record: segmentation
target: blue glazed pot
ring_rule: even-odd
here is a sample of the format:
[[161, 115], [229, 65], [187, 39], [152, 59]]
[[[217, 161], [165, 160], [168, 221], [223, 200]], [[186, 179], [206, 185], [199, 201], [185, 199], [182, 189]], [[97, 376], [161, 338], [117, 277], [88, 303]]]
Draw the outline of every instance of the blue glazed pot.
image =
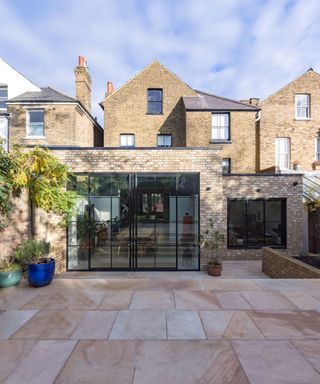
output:
[[50, 284], [54, 276], [55, 268], [55, 260], [53, 259], [48, 259], [50, 260], [46, 263], [34, 264], [29, 264], [28, 267], [28, 280], [30, 284], [31, 285], [35, 287], [41, 287]]

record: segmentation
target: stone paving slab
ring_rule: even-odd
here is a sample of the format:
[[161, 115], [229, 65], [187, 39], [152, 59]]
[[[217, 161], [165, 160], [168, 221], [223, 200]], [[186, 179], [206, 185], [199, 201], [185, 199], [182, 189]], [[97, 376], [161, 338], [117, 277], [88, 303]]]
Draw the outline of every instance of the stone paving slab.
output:
[[[118, 273], [114, 276], [86, 274], [84, 279], [66, 277], [55, 279], [51, 285], [40, 289], [30, 288], [24, 279], [18, 287], [0, 290], [0, 383], [118, 383], [153, 383], [206, 383], [210, 384], [279, 383], [311, 384], [320, 382], [320, 285], [318, 280], [281, 279], [277, 280], [258, 278], [256, 273], [250, 278], [242, 263], [241, 278], [234, 278], [228, 274], [222, 279], [211, 278], [202, 272], [182, 273], [180, 280], [178, 273], [137, 273]], [[256, 264], [250, 264], [250, 268], [255, 269]]]

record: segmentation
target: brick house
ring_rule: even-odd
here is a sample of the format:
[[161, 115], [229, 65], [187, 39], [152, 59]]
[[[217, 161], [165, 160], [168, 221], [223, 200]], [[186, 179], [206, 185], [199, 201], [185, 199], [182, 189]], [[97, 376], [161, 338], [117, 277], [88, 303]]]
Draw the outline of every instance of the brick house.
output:
[[[79, 193], [78, 213], [70, 223], [67, 230], [55, 227], [55, 218], [48, 217], [41, 212], [37, 215], [37, 237], [51, 241], [53, 256], [57, 259], [58, 270], [197, 270], [206, 268], [207, 255], [199, 250], [199, 236], [211, 227], [223, 233], [226, 239], [223, 249], [224, 257], [231, 259], [259, 259], [263, 246], [271, 246], [295, 254], [303, 247], [303, 231], [302, 176], [298, 174], [257, 174], [257, 121], [259, 109], [254, 103], [245, 103], [192, 89], [159, 62], [155, 61], [116, 90], [109, 81], [106, 96], [101, 103], [104, 113], [104, 148], [98, 148], [76, 145], [61, 147], [54, 137], [45, 143], [61, 161], [69, 165], [74, 173], [71, 188]], [[90, 106], [89, 83], [84, 83], [82, 88], [83, 105]], [[80, 66], [79, 81], [87, 72], [83, 60]], [[13, 228], [9, 226], [6, 231], [12, 234]], [[27, 214], [24, 225], [28, 226]]]
[[315, 167], [314, 161], [320, 161], [320, 105], [318, 101], [320, 98], [320, 75], [311, 68], [308, 71], [259, 103], [261, 110], [261, 117], [258, 124], [259, 130], [259, 141], [260, 145], [259, 156], [259, 167], [258, 171], [263, 172], [285, 171], [297, 168], [303, 171], [312, 171]]
[[[103, 129], [91, 114], [91, 104], [87, 101], [91, 99], [91, 79], [83, 57], [75, 70], [76, 80], [76, 98], [72, 98], [61, 93], [50, 87], [37, 87], [4, 62], [0, 63], [11, 69], [11, 78], [3, 71], [1, 76], [1, 65], [0, 69], [0, 77], [2, 77], [0, 89], [3, 93], [3, 109], [7, 117], [7, 132], [1, 136], [7, 136], [6, 140], [10, 146], [15, 144], [30, 145], [38, 145], [90, 147], [103, 145]], [[23, 86], [18, 86], [23, 80], [27, 84]], [[11, 88], [16, 92], [10, 93]]]
[[311, 68], [309, 70], [259, 103], [261, 109], [260, 118], [257, 122], [259, 149], [258, 172], [273, 172], [286, 173], [299, 172], [304, 174], [303, 181], [304, 200], [309, 204], [304, 213], [304, 232], [306, 248], [315, 253], [320, 253], [320, 236], [318, 231], [320, 214], [319, 209], [314, 208], [314, 202], [320, 195], [320, 106], [319, 102], [320, 96], [320, 75]]

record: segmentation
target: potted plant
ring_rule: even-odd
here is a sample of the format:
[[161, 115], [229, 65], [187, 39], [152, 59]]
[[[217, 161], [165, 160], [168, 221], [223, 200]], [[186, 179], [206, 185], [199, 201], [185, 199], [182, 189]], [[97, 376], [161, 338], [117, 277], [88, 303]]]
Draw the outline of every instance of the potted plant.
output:
[[0, 288], [5, 288], [13, 286], [19, 284], [20, 281], [22, 277], [22, 270], [21, 266], [14, 261], [15, 260], [11, 258], [9, 259], [4, 259], [0, 264]]
[[[224, 243], [225, 239], [224, 235], [218, 231], [207, 231], [201, 240], [201, 247], [207, 252], [208, 256], [208, 274], [212, 276], [220, 276], [222, 269], [222, 256], [220, 250], [221, 247]], [[212, 229], [213, 225], [212, 220], [210, 220], [210, 226]]]
[[22, 242], [20, 246], [16, 249], [15, 254], [15, 259], [19, 262], [23, 269], [27, 269], [28, 276], [28, 280], [31, 286], [38, 287], [44, 286], [50, 284], [54, 276], [55, 268], [55, 261], [53, 258], [49, 258], [45, 257], [49, 250], [49, 246], [46, 242], [30, 239]]
[[293, 164], [293, 170], [300, 170], [300, 165], [299, 161], [294, 161]]

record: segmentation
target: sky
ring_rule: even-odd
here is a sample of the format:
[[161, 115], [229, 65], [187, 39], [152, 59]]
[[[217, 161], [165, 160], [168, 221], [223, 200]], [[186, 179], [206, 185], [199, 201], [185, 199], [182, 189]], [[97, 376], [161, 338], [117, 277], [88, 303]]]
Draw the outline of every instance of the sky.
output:
[[102, 124], [104, 115], [98, 104], [104, 97], [107, 81], [112, 81], [116, 89], [154, 59], [161, 62], [193, 88], [236, 99], [247, 99], [251, 97], [264, 98], [312, 67], [320, 72], [320, 0], [26, 0], [0, 0], [1, 31], [0, 36], [0, 56], [11, 65], [39, 86], [50, 86], [70, 96], [75, 96], [74, 68], [77, 64], [79, 55], [85, 55], [93, 82], [93, 113]]

